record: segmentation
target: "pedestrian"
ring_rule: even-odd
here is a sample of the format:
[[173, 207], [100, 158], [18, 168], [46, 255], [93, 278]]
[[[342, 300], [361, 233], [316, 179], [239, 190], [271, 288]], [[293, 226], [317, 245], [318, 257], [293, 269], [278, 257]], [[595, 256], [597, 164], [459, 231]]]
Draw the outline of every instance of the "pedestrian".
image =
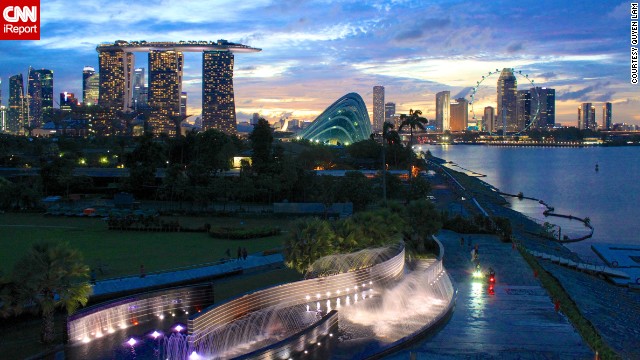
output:
[[244, 260], [246, 260], [248, 255], [247, 249], [245, 248], [243, 248], [242, 251], [242, 255]]
[[146, 274], [145, 269], [143, 264], [141, 264], [140, 267], [140, 277], [143, 278], [147, 275]]
[[237, 250], [237, 261], [241, 260], [242, 256], [242, 251], [241, 247], [238, 247]]
[[225, 253], [225, 254], [227, 258], [231, 258], [230, 249], [231, 248], [227, 248], [227, 249]]
[[464, 246], [465, 241], [463, 236], [462, 238], [461, 236], [460, 241], [460, 245], [463, 246]]
[[476, 260], [476, 254], [475, 250], [476, 252], [475, 248], [471, 250], [471, 261], [474, 262], [472, 261]]

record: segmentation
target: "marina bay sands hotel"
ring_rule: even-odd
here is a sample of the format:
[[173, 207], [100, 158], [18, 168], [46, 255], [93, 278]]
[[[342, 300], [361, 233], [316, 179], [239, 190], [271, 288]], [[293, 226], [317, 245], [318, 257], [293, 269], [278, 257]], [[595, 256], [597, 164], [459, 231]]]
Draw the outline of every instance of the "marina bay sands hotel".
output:
[[166, 134], [170, 136], [176, 136], [176, 122], [180, 120], [180, 101], [184, 62], [183, 52], [203, 52], [202, 69], [202, 130], [215, 129], [231, 134], [236, 132], [236, 121], [233, 82], [234, 53], [260, 52], [261, 49], [222, 40], [215, 42], [205, 41], [156, 42], [136, 41], [130, 42], [119, 40], [112, 43], [99, 44], [96, 49], [99, 55], [99, 104], [104, 108], [113, 112], [132, 112], [134, 52], [148, 52], [148, 103], [151, 109], [148, 121], [149, 128], [155, 135]]

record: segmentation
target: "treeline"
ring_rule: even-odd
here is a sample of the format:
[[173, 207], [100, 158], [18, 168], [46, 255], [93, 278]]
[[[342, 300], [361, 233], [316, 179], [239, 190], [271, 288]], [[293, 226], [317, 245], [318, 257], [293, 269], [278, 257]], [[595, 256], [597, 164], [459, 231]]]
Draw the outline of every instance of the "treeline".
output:
[[[384, 150], [388, 169], [409, 169], [411, 165], [421, 166], [408, 146], [404, 146], [395, 132], [385, 138], [385, 146], [373, 140], [366, 140], [344, 147], [330, 147], [311, 143], [303, 140], [287, 143], [274, 140], [273, 131], [266, 120], [261, 119], [246, 140], [214, 130], [192, 133], [174, 138], [163, 137], [155, 138], [150, 134], [135, 138], [92, 139], [70, 138], [36, 139], [30, 141], [23, 137], [0, 136], [0, 166], [18, 168], [39, 167], [38, 176], [13, 177], [10, 181], [0, 178], [0, 207], [4, 209], [25, 209], [37, 207], [40, 199], [48, 195], [67, 195], [75, 193], [99, 193], [132, 192], [138, 199], [161, 200], [199, 204], [236, 202], [269, 203], [280, 201], [333, 203], [338, 202], [353, 202], [357, 211], [382, 197], [382, 178], [369, 179], [359, 172], [347, 172], [344, 177], [317, 176], [313, 170], [341, 170], [381, 169]], [[424, 198], [431, 188], [424, 178], [413, 178], [409, 184], [403, 184], [397, 177], [386, 175], [387, 198], [406, 200]], [[107, 184], [104, 179], [73, 175], [74, 168], [89, 166], [109, 168], [123, 167], [129, 170], [129, 177], [123, 177]], [[226, 172], [232, 168], [234, 157], [242, 158], [238, 176], [228, 176]], [[157, 169], [163, 169], [165, 177], [157, 178]]]

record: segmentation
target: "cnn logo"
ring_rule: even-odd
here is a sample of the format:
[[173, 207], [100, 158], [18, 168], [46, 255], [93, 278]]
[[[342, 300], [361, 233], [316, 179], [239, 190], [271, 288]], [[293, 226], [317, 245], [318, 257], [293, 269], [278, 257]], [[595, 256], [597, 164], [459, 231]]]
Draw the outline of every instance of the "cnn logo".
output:
[[2, 11], [2, 16], [0, 19], [0, 40], [40, 40], [40, 0], [15, 0], [7, 1], [1, 0], [0, 7]]

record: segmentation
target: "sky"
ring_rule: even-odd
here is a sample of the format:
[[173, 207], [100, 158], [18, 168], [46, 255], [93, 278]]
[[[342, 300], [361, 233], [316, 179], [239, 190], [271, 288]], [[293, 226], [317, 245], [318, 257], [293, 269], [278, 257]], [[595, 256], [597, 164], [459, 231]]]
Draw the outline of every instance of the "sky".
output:
[[[2, 83], [3, 105], [7, 104], [9, 76], [27, 72], [28, 67], [52, 69], [54, 73], [54, 96], [66, 90], [81, 98], [83, 66], [98, 67], [97, 43], [119, 40], [175, 41], [186, 40], [226, 40], [261, 48], [259, 53], [236, 54], [234, 80], [237, 119], [245, 121], [256, 111], [272, 122], [283, 117], [312, 120], [337, 99], [349, 92], [359, 92], [372, 113], [372, 90], [375, 85], [385, 85], [385, 102], [395, 102], [399, 114], [419, 108], [428, 119], [435, 118], [435, 93], [449, 89], [452, 98], [468, 96], [484, 75], [488, 77], [477, 87], [475, 113], [481, 117], [480, 102], [494, 101], [496, 76], [488, 76], [489, 71], [509, 67], [528, 75], [535, 85], [556, 88], [556, 122], [565, 125], [577, 125], [577, 107], [584, 101], [600, 107], [605, 100], [613, 103], [613, 121], [640, 124], [640, 86], [630, 84], [630, 2], [614, 0], [600, 1], [531, 0], [508, 1], [324, 0], [225, 0], [196, 1], [153, 0], [149, 1], [41, 0], [41, 41], [0, 41], [0, 76]], [[200, 53], [186, 53], [183, 88], [189, 95], [188, 114], [200, 114], [202, 62]], [[136, 67], [148, 68], [146, 54], [136, 52]], [[518, 76], [520, 89], [532, 87], [526, 77]], [[597, 110], [595, 119], [601, 123], [602, 111]]]

